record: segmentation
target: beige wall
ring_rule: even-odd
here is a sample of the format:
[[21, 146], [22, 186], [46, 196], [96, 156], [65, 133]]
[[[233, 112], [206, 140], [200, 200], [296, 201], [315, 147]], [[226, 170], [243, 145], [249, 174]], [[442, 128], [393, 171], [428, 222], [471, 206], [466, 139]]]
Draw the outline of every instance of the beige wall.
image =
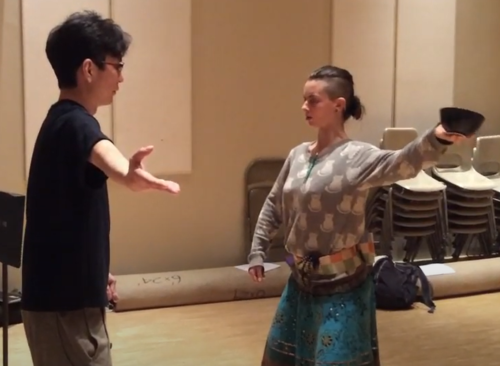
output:
[[[25, 176], [24, 171], [25, 167], [24, 156], [24, 121], [21, 44], [20, 2], [15, 0], [0, 0], [2, 18], [0, 18], [0, 158], [2, 162], [0, 166], [0, 190], [21, 193], [25, 193]], [[10, 269], [9, 286], [19, 288], [20, 284], [19, 270]]]
[[[32, 140], [47, 108], [56, 96], [55, 82], [42, 52], [47, 31], [69, 12], [82, 7], [90, 7], [112, 15], [134, 34], [136, 42], [126, 60], [125, 82], [114, 106], [99, 113], [106, 131], [114, 132], [118, 145], [128, 153], [143, 144], [152, 143], [159, 147], [149, 166], [161, 173], [186, 172], [190, 174], [168, 176], [182, 184], [183, 194], [175, 198], [158, 194], [133, 194], [111, 184], [112, 224], [112, 270], [118, 274], [236, 265], [246, 260], [243, 245], [243, 176], [246, 165], [254, 158], [266, 156], [284, 156], [294, 144], [313, 138], [313, 132], [306, 127], [300, 110], [302, 83], [313, 68], [332, 61], [354, 72], [358, 93], [367, 107], [367, 119], [349, 126], [354, 137], [377, 143], [384, 128], [391, 125], [412, 126], [422, 130], [437, 122], [439, 106], [455, 102], [484, 110], [488, 118], [488, 131], [500, 131], [498, 103], [493, 97], [500, 71], [492, 57], [499, 59], [499, 48], [493, 38], [495, 22], [492, 13], [500, 14], [500, 7], [487, 0], [477, 0], [480, 6], [471, 7], [466, 0], [443, 0], [438, 3], [430, 0], [315, 0], [314, 5], [302, 0], [226, 0], [192, 1], [190, 12], [173, 1], [149, 0], [142, 2], [149, 23], [144, 23], [134, 2], [107, 0], [78, 0], [77, 4], [24, 9], [24, 19], [35, 19], [43, 31], [27, 31], [31, 25], [25, 24], [25, 39], [30, 33], [33, 38], [25, 43], [25, 73], [23, 86], [20, 1], [2, 0], [4, 16], [0, 24], [0, 158], [0, 189], [25, 192], [25, 149], [30, 154]], [[11, 286], [19, 286], [19, 272], [12, 269]], [[479, 11], [485, 11], [492, 21], [478, 22]], [[470, 52], [482, 41], [481, 52], [472, 57]], [[23, 0], [24, 7], [35, 6], [36, 0]], [[145, 67], [145, 60], [153, 61], [153, 67]]]
[[500, 134], [500, 105], [499, 101], [500, 91], [500, 44], [497, 39], [500, 32], [500, 1], [480, 0], [469, 1], [465, 0], [457, 0], [457, 29], [456, 33], [454, 95], [455, 104], [482, 111], [485, 115], [488, 121], [479, 133], [486, 135]]
[[420, 133], [438, 123], [440, 107], [453, 105], [455, 32], [455, 0], [406, 0], [398, 2], [397, 24], [396, 61], [395, 107], [394, 119], [397, 127], [416, 127]]
[[348, 69], [353, 73], [356, 91], [366, 108], [367, 116], [360, 121], [350, 121], [348, 125], [348, 132], [354, 137], [372, 143], [377, 144], [384, 129], [391, 125], [393, 119], [395, 75], [394, 71], [395, 59], [395, 41], [396, 25], [395, 20], [396, 0], [371, 1], [359, 0], [334, 0], [332, 14], [332, 60], [334, 64]]

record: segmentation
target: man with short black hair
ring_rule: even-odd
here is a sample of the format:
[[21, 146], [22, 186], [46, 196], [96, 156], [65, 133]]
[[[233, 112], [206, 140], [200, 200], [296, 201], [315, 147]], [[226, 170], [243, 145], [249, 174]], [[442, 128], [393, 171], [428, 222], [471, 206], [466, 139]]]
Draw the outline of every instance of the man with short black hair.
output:
[[60, 90], [59, 100], [51, 106], [41, 127], [34, 147], [28, 179], [25, 234], [22, 273], [22, 316], [34, 366], [111, 366], [110, 344], [105, 323], [105, 310], [109, 302], [117, 299], [114, 279], [110, 274], [110, 218], [107, 185], [108, 177], [134, 191], [158, 190], [176, 194], [181, 190], [176, 183], [156, 178], [142, 168], [142, 160], [154, 150], [151, 146], [139, 149], [130, 159], [126, 159], [103, 132], [94, 116], [99, 107], [111, 104], [122, 80], [123, 59], [132, 39], [112, 19], [105, 19], [95, 12], [87, 11], [73, 14], [50, 32], [46, 45], [46, 54], [56, 76]]

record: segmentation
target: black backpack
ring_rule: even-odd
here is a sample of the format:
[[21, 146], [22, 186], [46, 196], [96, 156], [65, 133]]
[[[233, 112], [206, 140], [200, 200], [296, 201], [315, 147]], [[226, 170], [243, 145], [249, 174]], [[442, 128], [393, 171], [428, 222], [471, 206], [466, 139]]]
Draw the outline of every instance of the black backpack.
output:
[[[433, 290], [431, 284], [419, 266], [408, 263], [396, 263], [389, 257], [385, 257], [378, 260], [374, 265], [373, 270], [375, 286], [376, 305], [378, 309], [389, 310], [401, 310], [410, 309], [415, 302], [421, 302], [429, 307], [429, 313], [433, 313], [436, 307], [433, 301]], [[418, 280], [420, 280], [421, 290], [421, 296], [418, 295]]]

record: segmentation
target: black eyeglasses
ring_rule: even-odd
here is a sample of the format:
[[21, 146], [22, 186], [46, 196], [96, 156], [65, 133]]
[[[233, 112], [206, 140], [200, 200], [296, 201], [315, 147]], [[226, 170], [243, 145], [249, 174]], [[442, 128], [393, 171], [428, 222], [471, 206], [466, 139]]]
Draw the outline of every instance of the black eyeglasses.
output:
[[108, 62], [106, 61], [102, 63], [113, 66], [118, 72], [120, 72], [122, 71], [124, 66], [124, 62]]

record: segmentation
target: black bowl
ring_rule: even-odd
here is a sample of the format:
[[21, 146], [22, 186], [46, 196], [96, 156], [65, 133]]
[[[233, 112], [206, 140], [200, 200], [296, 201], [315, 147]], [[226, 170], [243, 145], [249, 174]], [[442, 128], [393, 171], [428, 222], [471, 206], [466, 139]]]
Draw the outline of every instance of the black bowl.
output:
[[482, 125], [486, 118], [480, 113], [465, 109], [454, 107], [445, 107], [440, 110], [440, 119], [442, 125], [447, 132], [459, 134], [466, 136], [470, 136], [476, 133]]

